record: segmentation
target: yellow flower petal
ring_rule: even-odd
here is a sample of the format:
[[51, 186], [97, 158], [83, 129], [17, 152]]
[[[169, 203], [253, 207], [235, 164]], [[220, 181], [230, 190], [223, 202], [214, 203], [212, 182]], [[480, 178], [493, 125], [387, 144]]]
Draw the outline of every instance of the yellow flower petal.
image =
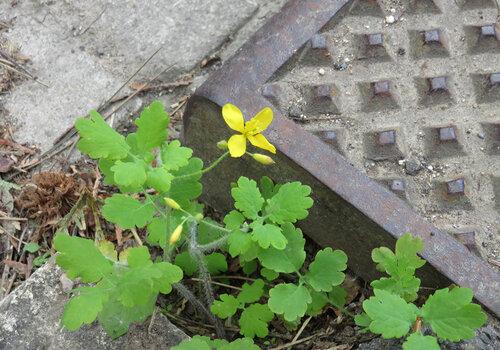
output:
[[225, 121], [228, 126], [232, 129], [239, 132], [244, 133], [244, 118], [242, 112], [234, 105], [229, 103], [222, 106], [222, 114]]
[[251, 135], [254, 135], [259, 133], [266, 129], [271, 123], [273, 119], [273, 113], [270, 107], [266, 107], [259, 112], [250, 120], [246, 123], [245, 128], [245, 132]]
[[276, 148], [266, 139], [264, 135], [260, 134], [255, 134], [257, 135], [249, 135], [248, 138], [251, 144], [255, 146], [266, 150], [274, 154], [276, 153]]
[[231, 156], [236, 158], [237, 157], [241, 157], [246, 151], [246, 138], [242, 135], [232, 135], [228, 141], [228, 148]]

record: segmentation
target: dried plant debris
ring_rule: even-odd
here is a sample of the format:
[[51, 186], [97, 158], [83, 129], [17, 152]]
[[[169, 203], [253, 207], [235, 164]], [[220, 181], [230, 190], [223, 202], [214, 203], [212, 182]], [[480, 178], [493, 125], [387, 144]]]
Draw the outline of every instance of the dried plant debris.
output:
[[60, 172], [42, 172], [35, 175], [30, 181], [24, 184], [21, 193], [16, 199], [16, 205], [20, 212], [27, 218], [37, 220], [42, 231], [55, 227], [64, 216], [69, 213], [72, 207], [74, 206], [85, 191], [92, 191], [93, 183], [93, 175], [85, 173], [79, 173], [71, 175]]

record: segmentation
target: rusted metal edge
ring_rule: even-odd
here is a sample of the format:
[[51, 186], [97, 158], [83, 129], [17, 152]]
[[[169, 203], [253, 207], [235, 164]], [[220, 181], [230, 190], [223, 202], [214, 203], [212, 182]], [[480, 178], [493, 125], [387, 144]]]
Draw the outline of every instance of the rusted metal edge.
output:
[[[500, 316], [500, 274], [480, 258], [472, 254], [461, 244], [447, 234], [440, 231], [428, 222], [394, 194], [366, 176], [352, 166], [340, 155], [316, 137], [282, 115], [278, 109], [274, 107], [275, 119], [267, 135], [280, 152], [304, 169], [331, 190], [344, 199], [396, 239], [408, 231], [424, 240], [425, 248], [421, 256], [425, 259], [438, 271], [456, 284], [473, 288], [476, 299], [498, 316]], [[349, 1], [345, 0], [291, 0], [243, 46], [241, 50], [220, 69], [211, 76], [195, 93], [195, 97], [190, 103], [204, 98], [220, 106], [230, 102], [235, 102], [247, 116], [253, 115], [264, 106], [271, 105], [269, 101], [263, 98], [260, 93], [260, 88], [291, 56], [317, 32]], [[186, 113], [184, 123], [189, 129], [190, 115]]]

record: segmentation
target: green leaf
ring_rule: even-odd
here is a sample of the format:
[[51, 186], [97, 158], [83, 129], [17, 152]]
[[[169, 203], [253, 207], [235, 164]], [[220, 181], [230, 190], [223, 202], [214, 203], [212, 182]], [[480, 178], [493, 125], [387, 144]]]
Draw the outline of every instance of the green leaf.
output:
[[57, 233], [53, 240], [54, 248], [60, 253], [56, 258], [57, 263], [66, 273], [69, 279], [80, 277], [84, 283], [99, 281], [104, 276], [112, 271], [113, 267], [111, 262], [103, 256], [92, 240], [85, 239], [78, 237], [73, 237], [63, 233]]
[[363, 313], [357, 315], [356, 314], [354, 318], [356, 325], [357, 325], [361, 327], [368, 328], [370, 325], [372, 321], [372, 320], [367, 314], [363, 312]]
[[134, 323], [142, 323], [153, 313], [156, 302], [156, 296], [151, 297], [149, 301], [143, 304], [130, 307], [126, 307], [120, 303], [117, 299], [111, 296], [109, 301], [105, 303], [103, 308], [98, 317], [98, 319], [103, 328], [111, 338], [115, 339], [127, 333], [130, 325]]
[[239, 320], [240, 329], [240, 333], [246, 337], [252, 338], [256, 336], [260, 338], [263, 338], [267, 336], [269, 332], [268, 329], [268, 324], [274, 317], [274, 313], [270, 310], [268, 306], [264, 304], [252, 304], [246, 308], [242, 313]]
[[24, 251], [26, 251], [30, 253], [34, 253], [38, 251], [40, 248], [39, 244], [32, 242], [25, 244], [24, 249]]
[[251, 235], [238, 230], [231, 232], [228, 238], [228, 244], [229, 250], [228, 248], [229, 253], [233, 258], [248, 251], [251, 247], [253, 243]]
[[224, 220], [223, 220], [225, 224], [227, 229], [234, 230], [240, 228], [240, 226], [244, 223], [245, 219], [245, 217], [239, 212], [235, 210], [233, 210], [227, 214], [224, 218]]
[[73, 297], [65, 306], [62, 318], [62, 323], [68, 330], [73, 331], [85, 324], [91, 324], [97, 317], [107, 299], [107, 295], [97, 288], [87, 287], [82, 287], [77, 290], [78, 295]]
[[110, 160], [105, 158], [101, 158], [98, 162], [98, 166], [102, 174], [104, 175], [103, 182], [106, 185], [116, 185], [115, 181], [114, 180], [114, 174], [111, 168], [115, 163], [117, 161], [113, 160]]
[[246, 275], [250, 275], [254, 273], [256, 270], [258, 265], [256, 260], [251, 260], [242, 263], [242, 270]]
[[169, 115], [165, 111], [161, 101], [155, 101], [143, 110], [139, 118], [135, 120], [135, 124], [137, 125], [136, 140], [138, 148], [144, 151], [148, 151], [156, 147], [160, 147], [167, 139], [167, 129], [170, 119]]
[[312, 302], [312, 299], [310, 294], [306, 287], [293, 284], [279, 284], [269, 291], [270, 299], [269, 297], [268, 304], [269, 308], [276, 314], [283, 315], [285, 320], [291, 322], [299, 319], [306, 313], [308, 304]]
[[262, 207], [264, 200], [261, 195], [256, 182], [245, 177], [240, 177], [238, 180], [238, 187], [232, 188], [231, 193], [235, 201], [235, 207], [243, 213], [247, 218], [252, 219], [256, 219]]
[[226, 259], [224, 255], [220, 253], [212, 253], [210, 254], [205, 256], [205, 261], [207, 265], [207, 268], [210, 274], [215, 275], [219, 274], [228, 270], [228, 267]]
[[130, 196], [123, 194], [114, 194], [113, 196], [106, 199], [103, 207], [102, 208], [102, 213], [105, 219], [119, 226], [124, 229], [129, 229], [135, 226], [139, 228], [146, 226], [146, 224], [152, 220], [155, 209], [153, 203], [147, 200], [144, 203]]
[[403, 350], [439, 350], [441, 349], [438, 343], [436, 338], [432, 336], [424, 336], [422, 333], [418, 332], [410, 335], [403, 344]]
[[123, 162], [119, 160], [111, 167], [111, 170], [114, 174], [114, 182], [119, 186], [122, 191], [133, 192], [138, 192], [142, 190], [143, 186], [146, 181], [146, 172], [143, 164], [136, 162]]
[[305, 281], [316, 291], [324, 291], [328, 292], [332, 290], [333, 286], [341, 285], [346, 275], [342, 272], [347, 268], [347, 256], [343, 251], [339, 250], [334, 251], [329, 247], [317, 252], [315, 259], [309, 266], [309, 270], [304, 277]]
[[288, 242], [284, 250], [279, 250], [272, 247], [266, 250], [262, 250], [258, 253], [258, 257], [262, 265], [267, 268], [282, 273], [291, 273], [299, 270], [302, 266], [304, 262], [306, 254], [304, 250], [305, 239], [303, 237], [301, 230], [296, 228], [291, 223], [287, 223], [282, 226], [282, 231], [284, 236]]
[[212, 313], [221, 318], [225, 319], [235, 314], [239, 306], [239, 302], [234, 296], [226, 294], [220, 294], [220, 300], [215, 300], [213, 304], [211, 305], [210, 309]]
[[265, 211], [269, 216], [270, 220], [278, 224], [282, 224], [286, 222], [290, 222], [293, 223], [299, 220], [306, 218], [308, 214], [308, 209], [313, 206], [313, 201], [309, 196], [311, 192], [311, 188], [309, 186], [303, 185], [299, 182], [290, 182], [292, 183], [287, 183], [281, 186], [276, 194], [269, 200]]
[[202, 175], [203, 161], [198, 158], [191, 158], [186, 166], [181, 168], [177, 171], [172, 171], [172, 173], [175, 177], [172, 181], [170, 190], [169, 191], [169, 197], [175, 200], [183, 207], [187, 206], [191, 200], [195, 199], [202, 194], [202, 185], [199, 181]]
[[242, 291], [238, 294], [237, 300], [242, 304], [246, 304], [253, 303], [259, 301], [262, 296], [264, 292], [264, 288], [265, 282], [261, 279], [256, 279], [253, 284], [244, 283], [242, 287]]
[[279, 275], [279, 273], [273, 270], [266, 268], [262, 268], [260, 271], [261, 276], [263, 276], [266, 280], [271, 281], [275, 280]]
[[282, 250], [286, 247], [287, 240], [283, 234], [281, 228], [277, 226], [270, 224], [262, 224], [255, 222], [252, 226], [253, 229], [251, 235], [253, 240], [257, 242], [262, 248], [267, 249], [272, 245], [275, 249]]
[[399, 278], [387, 278], [383, 277], [378, 280], [371, 281], [371, 285], [373, 289], [382, 289], [394, 294], [401, 296], [404, 299], [409, 302], [416, 300], [418, 296], [417, 292], [418, 292], [420, 285], [421, 281], [417, 277], [411, 276], [403, 276]]
[[127, 157], [130, 148], [126, 142], [124, 137], [118, 133], [107, 124], [99, 113], [95, 111], [91, 111], [89, 114], [90, 118], [79, 118], [75, 123], [75, 127], [79, 133], [80, 139], [77, 145], [79, 150], [94, 159], [104, 158], [113, 159], [122, 159]]
[[[171, 211], [166, 217], [162, 216], [153, 218], [151, 222], [148, 224], [147, 229], [148, 234], [147, 237], [147, 243], [154, 245], [158, 245], [164, 249], [167, 245], [168, 240], [175, 229], [182, 221], [182, 214], [175, 211]], [[182, 241], [182, 235], [181, 238]]]
[[422, 259], [416, 254], [423, 250], [423, 241], [419, 238], [414, 238], [409, 234], [405, 234], [397, 240], [396, 245], [395, 253], [386, 247], [376, 248], [372, 251], [372, 260], [380, 265], [378, 266], [393, 277], [407, 276], [409, 274], [414, 274], [414, 271], [425, 264], [425, 260]]
[[450, 290], [447, 288], [438, 290], [428, 298], [422, 309], [422, 316], [425, 322], [429, 324], [438, 337], [452, 341], [457, 341], [465, 339], [472, 339], [475, 335], [475, 330], [480, 327], [486, 322], [487, 318], [479, 305], [472, 303], [473, 294], [471, 289], [467, 288], [456, 287]]
[[168, 170], [177, 170], [187, 165], [193, 153], [192, 149], [186, 147], [182, 147], [179, 140], [173, 140], [168, 144], [162, 147], [161, 154], [161, 158], [163, 163], [163, 167]]
[[377, 263], [377, 268], [381, 271], [385, 272], [391, 276], [391, 278], [372, 282], [372, 287], [383, 289], [392, 293], [396, 293], [407, 301], [412, 301], [416, 299], [420, 284], [420, 280], [414, 277], [415, 270], [425, 264], [425, 260], [420, 258], [417, 253], [423, 250], [423, 241], [419, 238], [414, 238], [409, 234], [405, 234], [396, 241], [396, 246], [395, 253], [385, 247], [376, 248], [372, 252], [372, 260]]
[[339, 286], [334, 286], [332, 290], [328, 293], [328, 297], [331, 304], [336, 307], [336, 308], [341, 309], [343, 308], [346, 302], [347, 295], [347, 291], [343, 288]]
[[259, 181], [259, 188], [262, 195], [265, 200], [269, 199], [275, 195], [277, 191], [275, 187], [274, 183], [269, 177], [265, 176], [263, 176]]
[[220, 350], [261, 350], [258, 346], [254, 344], [253, 340], [248, 338], [240, 338], [230, 343], [222, 345], [216, 349]]
[[100, 252], [104, 256], [108, 259], [115, 262], [117, 261], [117, 252], [115, 247], [113, 243], [109, 241], [105, 240], [101, 240], [103, 241], [98, 242], [97, 247]]
[[403, 299], [386, 291], [374, 289], [375, 296], [373, 296], [363, 302], [363, 309], [372, 320], [369, 327], [370, 331], [376, 334], [380, 334], [385, 338], [397, 338], [402, 337], [407, 334], [411, 326], [416, 320], [418, 310], [415, 305], [409, 304]]
[[173, 350], [212, 350], [212, 347], [210, 346], [212, 342], [208, 337], [203, 337], [196, 335], [192, 337], [194, 338], [183, 340], [180, 344], [175, 346], [170, 349]]
[[177, 254], [174, 261], [177, 266], [181, 267], [184, 272], [185, 275], [189, 276], [193, 276], [194, 274], [198, 269], [196, 262], [190, 255], [189, 252], [186, 251], [181, 253]]
[[157, 167], [149, 170], [147, 174], [147, 178], [146, 182], [147, 186], [153, 188], [161, 193], [166, 192], [170, 189], [171, 183], [174, 176], [168, 172], [168, 171], [161, 167]]
[[308, 306], [306, 314], [310, 316], [315, 316], [320, 315], [324, 307], [329, 301], [328, 297], [325, 293], [312, 290], [310, 294], [312, 298], [312, 301]]

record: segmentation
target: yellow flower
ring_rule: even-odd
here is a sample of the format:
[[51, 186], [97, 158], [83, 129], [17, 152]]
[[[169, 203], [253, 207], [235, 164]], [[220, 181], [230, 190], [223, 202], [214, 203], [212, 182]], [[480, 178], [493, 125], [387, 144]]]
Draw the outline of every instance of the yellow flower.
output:
[[246, 140], [248, 139], [252, 145], [266, 150], [272, 153], [276, 153], [276, 148], [260, 133], [264, 130], [271, 124], [273, 117], [273, 113], [271, 109], [267, 107], [258, 112], [252, 119], [245, 123], [243, 115], [241, 111], [237, 107], [230, 103], [223, 105], [222, 112], [223, 118], [228, 126], [232, 129], [241, 133], [241, 134], [231, 136], [228, 142], [228, 146], [231, 157], [240, 157], [246, 153]]

